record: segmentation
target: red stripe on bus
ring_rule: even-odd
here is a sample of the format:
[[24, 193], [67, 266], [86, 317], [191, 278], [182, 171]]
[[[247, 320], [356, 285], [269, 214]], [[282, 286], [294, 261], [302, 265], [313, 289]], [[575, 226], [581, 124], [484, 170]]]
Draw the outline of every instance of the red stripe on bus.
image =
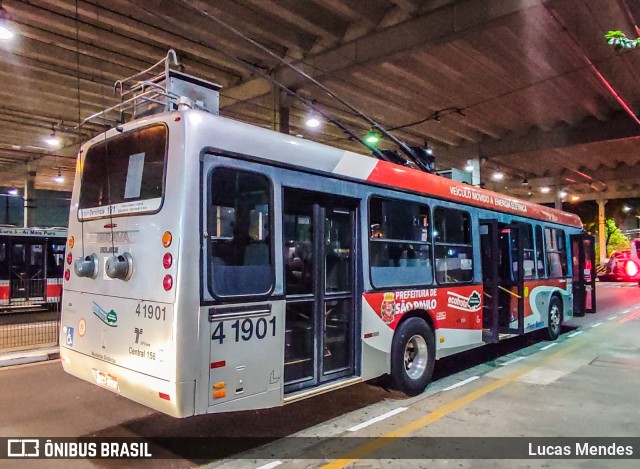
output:
[[528, 202], [487, 190], [482, 189], [435, 175], [379, 160], [367, 180], [393, 187], [411, 190], [427, 196], [432, 195], [456, 202], [476, 206], [490, 210], [511, 213], [522, 216], [526, 216], [545, 221], [559, 223], [579, 228], [583, 226], [580, 218], [576, 215]]

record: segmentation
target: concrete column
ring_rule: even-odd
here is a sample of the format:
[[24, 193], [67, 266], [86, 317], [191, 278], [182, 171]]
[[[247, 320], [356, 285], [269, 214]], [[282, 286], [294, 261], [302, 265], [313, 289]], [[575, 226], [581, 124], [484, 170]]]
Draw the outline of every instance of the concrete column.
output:
[[467, 164], [473, 167], [471, 174], [471, 184], [477, 187], [481, 184], [481, 175], [480, 171], [481, 163], [479, 156], [468, 160]]
[[560, 197], [560, 192], [562, 191], [558, 191], [555, 193], [554, 202], [554, 208], [558, 210], [563, 210], [563, 203], [561, 195]]
[[598, 241], [600, 249], [599, 250], [599, 263], [604, 264], [607, 258], [606, 239], [605, 209], [607, 201], [602, 195], [597, 199], [598, 209]]
[[23, 224], [25, 228], [36, 226], [36, 198], [35, 183], [36, 171], [32, 170], [28, 166], [27, 172], [27, 176], [25, 180], [24, 193], [24, 205]]
[[291, 104], [289, 97], [274, 86], [272, 93], [273, 109], [273, 117], [272, 126], [273, 130], [289, 135], [289, 117], [290, 115], [289, 108]]

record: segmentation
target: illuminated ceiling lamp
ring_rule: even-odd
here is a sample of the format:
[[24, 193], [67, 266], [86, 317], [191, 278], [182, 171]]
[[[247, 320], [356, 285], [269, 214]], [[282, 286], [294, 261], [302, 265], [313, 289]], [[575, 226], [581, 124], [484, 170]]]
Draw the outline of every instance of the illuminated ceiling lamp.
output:
[[52, 124], [52, 133], [45, 139], [45, 143], [50, 146], [52, 147], [56, 147], [60, 145], [60, 140], [56, 135], [54, 124]]
[[309, 128], [314, 129], [320, 126], [320, 121], [317, 117], [313, 116], [311, 116], [305, 121], [305, 125]]
[[471, 161], [472, 160], [467, 160], [466, 164], [464, 168], [465, 171], [471, 173], [475, 170], [474, 166]]
[[504, 173], [499, 170], [497, 170], [492, 174], [491, 178], [495, 181], [502, 181], [504, 178]]
[[58, 183], [62, 183], [64, 182], [64, 178], [61, 172], [60, 168], [58, 168], [58, 170], [57, 174], [54, 178], [54, 181]]
[[539, 189], [542, 194], [549, 194], [551, 190], [549, 187], [545, 186], [541, 187], [539, 188], [541, 189]]
[[19, 192], [18, 189], [14, 188], [12, 188], [7, 191], [7, 192], [9, 195], [14, 196], [18, 195]]
[[564, 191], [560, 191], [558, 195], [559, 195], [559, 197], [563, 199], [567, 197], [568, 193], [567, 192], [563, 190]]
[[381, 137], [380, 134], [373, 129], [372, 129], [364, 136], [364, 140], [366, 144], [370, 147], [375, 148], [379, 145]]
[[8, 41], [14, 38], [14, 32], [9, 28], [7, 18], [8, 20], [8, 15], [5, 9], [0, 7], [0, 40]]

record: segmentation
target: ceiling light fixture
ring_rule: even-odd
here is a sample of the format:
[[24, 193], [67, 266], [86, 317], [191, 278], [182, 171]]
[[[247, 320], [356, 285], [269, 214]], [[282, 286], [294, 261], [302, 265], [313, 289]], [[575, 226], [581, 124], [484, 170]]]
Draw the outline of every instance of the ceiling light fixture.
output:
[[8, 194], [13, 196], [18, 195], [19, 192], [18, 189], [14, 188], [12, 188], [7, 191]]
[[630, 206], [626, 205], [625, 205], [622, 210], [626, 213], [630, 212], [633, 209]]
[[543, 186], [545, 187], [540, 187], [540, 192], [544, 194], [546, 194], [550, 193], [551, 189], [549, 187]]
[[471, 173], [475, 170], [474, 166], [469, 159], [467, 162], [464, 168], [465, 171]]
[[8, 16], [6, 10], [0, 7], [0, 40], [10, 40], [14, 38], [14, 34], [12, 30], [7, 26], [7, 20]]
[[58, 168], [58, 172], [56, 176], [54, 177], [54, 181], [58, 183], [62, 183], [64, 182], [64, 178], [61, 172], [60, 168]]
[[54, 124], [52, 124], [52, 132], [45, 140], [45, 141], [49, 146], [56, 147], [60, 145], [60, 140], [56, 135]]
[[320, 124], [320, 120], [315, 117], [310, 117], [310, 118], [306, 120], [305, 125], [310, 128], [317, 128]]
[[525, 176], [522, 180], [521, 184], [524, 185], [529, 185], [529, 182], [527, 178]]
[[497, 170], [497, 171], [493, 173], [492, 178], [493, 180], [498, 181], [502, 181], [504, 178], [504, 173], [500, 172], [502, 171]]
[[566, 191], [562, 191], [560, 192], [559, 193], [559, 197], [562, 198], [566, 198], [568, 194]]
[[573, 195], [571, 198], [571, 200], [575, 202], [581, 199], [580, 198], [578, 195]]

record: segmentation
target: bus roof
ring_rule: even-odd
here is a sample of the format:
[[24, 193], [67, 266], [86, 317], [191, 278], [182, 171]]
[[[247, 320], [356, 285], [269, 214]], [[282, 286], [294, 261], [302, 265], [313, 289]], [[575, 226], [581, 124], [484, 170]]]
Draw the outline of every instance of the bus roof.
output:
[[[190, 140], [201, 148], [209, 146], [215, 140], [215, 148], [225, 151], [271, 161], [285, 165], [332, 173], [336, 175], [402, 190], [487, 209], [569, 226], [581, 229], [583, 224], [577, 215], [525, 201], [421, 171], [398, 165], [353, 152], [343, 150], [313, 141], [284, 134], [229, 118], [197, 110], [187, 110], [149, 116], [124, 124], [117, 133], [114, 129], [107, 131], [107, 138], [120, 134], [124, 128], [124, 132], [160, 121], [168, 121], [167, 116], [179, 113], [185, 117], [183, 121], [189, 133], [189, 126], [195, 137]], [[85, 147], [105, 139], [103, 134], [87, 142]]]
[[[435, 196], [446, 200], [550, 222], [571, 226], [581, 229], [583, 224], [577, 215], [525, 201], [421, 171], [398, 165], [349, 151], [345, 151], [327, 145], [265, 129], [224, 117], [207, 114], [212, 118], [217, 140], [227, 142], [222, 148], [240, 153], [277, 161], [285, 164], [306, 167], [313, 170], [328, 171], [334, 174], [422, 194]], [[268, 147], [271, 151], [266, 155], [255, 148], [263, 149]], [[251, 131], [255, 136], [255, 142], [251, 142], [247, 137]], [[199, 111], [185, 111], [189, 113], [202, 113]]]

